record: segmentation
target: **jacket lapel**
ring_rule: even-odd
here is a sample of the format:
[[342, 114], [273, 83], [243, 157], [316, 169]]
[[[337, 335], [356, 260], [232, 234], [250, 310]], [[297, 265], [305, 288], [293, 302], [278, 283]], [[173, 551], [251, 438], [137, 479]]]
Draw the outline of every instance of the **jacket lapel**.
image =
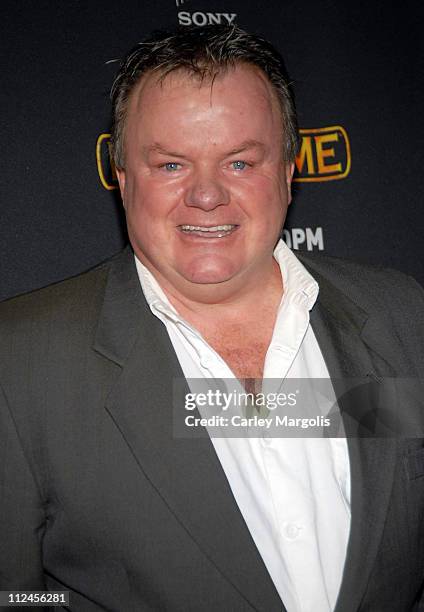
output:
[[94, 346], [95, 350], [118, 365], [120, 372], [107, 398], [106, 408], [123, 436], [140, 469], [153, 486], [184, 529], [221, 573], [254, 609], [266, 611], [282, 610], [282, 604], [236, 504], [224, 473], [208, 437], [185, 439], [175, 437], [173, 430], [173, 410], [183, 410], [183, 395], [189, 388], [183, 385], [178, 398], [174, 382], [184, 377], [164, 325], [152, 315], [143, 297], [135, 267], [132, 251], [128, 249], [112, 263]]
[[[347, 435], [351, 476], [351, 526], [343, 577], [335, 612], [352, 612], [357, 611], [365, 592], [372, 568], [375, 561], [383, 531], [393, 480], [396, 455], [396, 440], [388, 438], [357, 437], [357, 422], [355, 410], [359, 413], [364, 408], [357, 399], [345, 406], [342, 399], [339, 404]], [[387, 360], [388, 348], [384, 331], [377, 322], [314, 270], [313, 274], [320, 286], [319, 299], [311, 314], [311, 323], [326, 362], [338, 399], [344, 393], [344, 380], [355, 378], [362, 382], [369, 380], [376, 386], [383, 376], [394, 376], [396, 370]]]

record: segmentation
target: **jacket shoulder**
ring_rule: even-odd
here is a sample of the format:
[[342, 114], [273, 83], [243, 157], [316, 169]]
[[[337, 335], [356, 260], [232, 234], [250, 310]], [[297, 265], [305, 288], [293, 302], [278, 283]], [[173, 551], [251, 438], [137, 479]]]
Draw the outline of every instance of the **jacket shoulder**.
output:
[[111, 265], [117, 255], [112, 258], [99, 264], [85, 272], [39, 289], [17, 296], [8, 299], [0, 303], [0, 329], [8, 328], [12, 322], [20, 322], [24, 319], [41, 320], [49, 318], [54, 314], [73, 315], [74, 318], [76, 313], [89, 312], [102, 298]]
[[322, 282], [333, 286], [364, 310], [368, 312], [390, 312], [394, 314], [409, 310], [412, 316], [422, 317], [424, 302], [424, 291], [414, 278], [397, 270], [385, 267], [360, 263], [335, 257], [300, 252], [296, 254], [305, 266], [321, 285]]

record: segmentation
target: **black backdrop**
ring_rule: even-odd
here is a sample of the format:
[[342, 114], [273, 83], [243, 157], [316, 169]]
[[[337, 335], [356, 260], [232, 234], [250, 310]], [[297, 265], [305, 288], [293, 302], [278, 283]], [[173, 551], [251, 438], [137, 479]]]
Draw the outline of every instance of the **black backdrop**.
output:
[[0, 299], [48, 284], [87, 269], [119, 250], [126, 241], [123, 219], [116, 190], [108, 160], [107, 138], [110, 108], [108, 93], [118, 58], [153, 29], [229, 20], [270, 39], [282, 52], [294, 82], [304, 146], [298, 164], [295, 200], [290, 210], [285, 237], [290, 246], [397, 268], [424, 282], [424, 269], [421, 252], [424, 217], [422, 202], [424, 166], [422, 154], [424, 77], [421, 2], [298, 0], [128, 0], [124, 2], [68, 0], [1, 1], [2, 14], [1, 165]]

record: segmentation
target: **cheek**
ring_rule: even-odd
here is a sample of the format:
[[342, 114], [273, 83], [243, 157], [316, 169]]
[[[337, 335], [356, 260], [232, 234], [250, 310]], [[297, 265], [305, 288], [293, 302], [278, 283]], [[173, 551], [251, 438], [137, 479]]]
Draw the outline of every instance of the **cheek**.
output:
[[134, 180], [126, 191], [126, 209], [127, 217], [134, 222], [140, 225], [153, 223], [157, 225], [157, 229], [160, 230], [161, 225], [171, 221], [173, 211], [177, 205], [180, 197], [179, 190], [174, 186], [166, 185], [147, 177]]
[[234, 187], [233, 194], [240, 204], [247, 216], [259, 222], [262, 221], [264, 226], [274, 225], [278, 219], [284, 218], [288, 204], [287, 193], [287, 188], [285, 182], [280, 181], [273, 176], [265, 176], [261, 175]]

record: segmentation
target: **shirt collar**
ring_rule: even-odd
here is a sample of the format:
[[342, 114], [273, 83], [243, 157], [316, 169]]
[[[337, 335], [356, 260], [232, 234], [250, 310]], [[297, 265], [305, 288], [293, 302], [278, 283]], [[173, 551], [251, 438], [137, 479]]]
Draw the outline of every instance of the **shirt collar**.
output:
[[142, 262], [134, 255], [138, 275], [142, 289], [147, 302], [152, 312], [160, 317], [160, 314], [164, 315], [176, 322], [183, 321], [169, 300], [154, 276]]
[[281, 238], [274, 249], [274, 257], [279, 265], [282, 275], [284, 291], [282, 301], [288, 300], [292, 300], [301, 305], [305, 305], [310, 312], [317, 299], [319, 291], [318, 283], [306, 269], [290, 248], [286, 244]]

